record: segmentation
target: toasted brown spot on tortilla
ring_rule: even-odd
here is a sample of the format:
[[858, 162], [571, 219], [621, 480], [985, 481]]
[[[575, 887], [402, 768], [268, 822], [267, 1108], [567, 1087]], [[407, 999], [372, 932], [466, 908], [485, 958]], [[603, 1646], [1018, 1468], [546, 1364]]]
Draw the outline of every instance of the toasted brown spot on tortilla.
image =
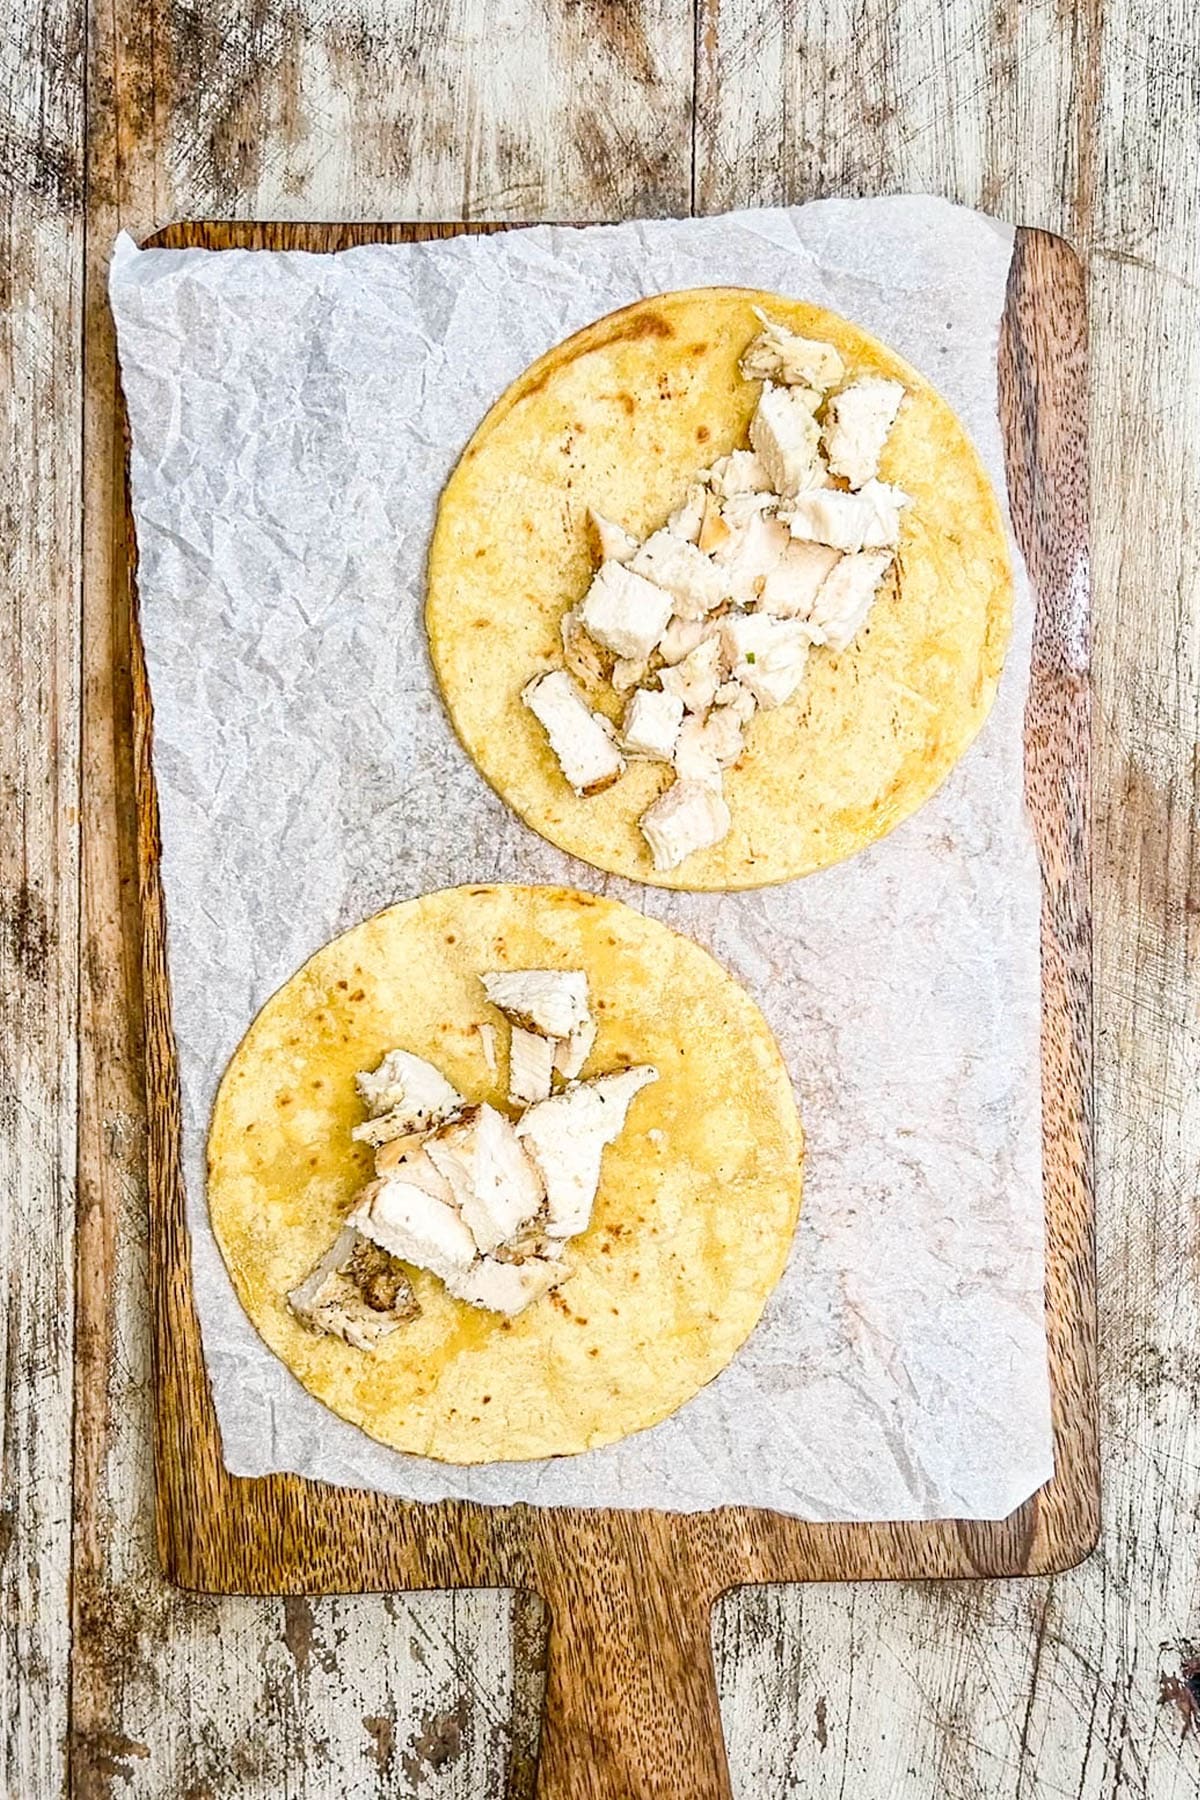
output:
[[707, 441], [711, 435], [710, 427], [701, 423], [696, 429], [695, 435], [698, 442], [702, 443]]
[[627, 310], [627, 316], [615, 315], [611, 327], [604, 335], [603, 341], [606, 346], [614, 343], [649, 338], [667, 339], [675, 337], [674, 325], [661, 313], [653, 310], [634, 307]]

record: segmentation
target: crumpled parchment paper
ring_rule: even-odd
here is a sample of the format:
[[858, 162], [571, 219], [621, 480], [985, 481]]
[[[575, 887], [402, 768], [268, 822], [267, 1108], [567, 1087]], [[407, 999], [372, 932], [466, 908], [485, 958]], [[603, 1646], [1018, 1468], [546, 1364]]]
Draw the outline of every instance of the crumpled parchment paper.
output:
[[[440, 488], [486, 408], [535, 356], [597, 316], [652, 292], [715, 282], [771, 287], [833, 307], [879, 335], [926, 373], [957, 408], [1003, 494], [995, 356], [1012, 235], [986, 218], [929, 198], [903, 198], [578, 229], [549, 227], [336, 254], [137, 250], [126, 236], [116, 246], [110, 284], [130, 423], [142, 624], [153, 692], [171, 983], [183, 1092], [183, 1150], [202, 1331], [229, 1468], [246, 1475], [284, 1469], [409, 1496], [690, 1509], [745, 1502], [823, 1521], [1004, 1516], [1052, 1473], [1044, 1326], [1039, 1037], [1039, 869], [1022, 799], [1022, 718], [1029, 662], [1032, 602], [1019, 570], [1015, 635], [998, 700], [980, 738], [935, 799], [878, 846], [803, 882], [743, 895], [674, 895], [607, 878], [547, 846], [505, 809], [458, 747], [431, 676], [421, 624], [424, 557]], [[706, 944], [758, 998], [787, 1056], [809, 1137], [805, 1206], [789, 1267], [753, 1337], [718, 1379], [668, 1421], [612, 1447], [568, 1459], [462, 1470], [381, 1448], [307, 1394], [259, 1340], [235, 1297], [207, 1222], [203, 1175], [206, 1126], [221, 1070], [259, 1006], [322, 943], [385, 904], [465, 880], [564, 882], [616, 894]]]

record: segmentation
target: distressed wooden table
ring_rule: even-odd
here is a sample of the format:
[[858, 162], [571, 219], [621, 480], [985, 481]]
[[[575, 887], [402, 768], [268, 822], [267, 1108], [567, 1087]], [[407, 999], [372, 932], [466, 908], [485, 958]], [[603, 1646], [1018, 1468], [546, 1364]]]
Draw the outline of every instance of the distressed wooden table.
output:
[[1200, 1783], [1200, 1033], [1196, 997], [1200, 759], [1200, 14], [1183, 0], [826, 0], [460, 0], [226, 0], [11, 0], [0, 55], [5, 103], [0, 222], [4, 623], [0, 644], [0, 1179], [4, 1316], [0, 1791], [19, 1800], [80, 1796], [487, 1796], [530, 1789], [543, 1627], [536, 1602], [473, 1594], [278, 1601], [196, 1599], [162, 1583], [151, 1545], [143, 1107], [128, 759], [128, 657], [109, 609], [80, 601], [108, 494], [111, 357], [103, 284], [112, 236], [182, 216], [595, 218], [800, 200], [818, 195], [924, 188], [1068, 235], [1087, 256], [1091, 275], [1101, 1349], [1106, 1485], [1102, 1547], [1069, 1575], [1026, 1583], [750, 1589], [724, 1602], [715, 1643], [735, 1790], [743, 1797], [1185, 1799]]

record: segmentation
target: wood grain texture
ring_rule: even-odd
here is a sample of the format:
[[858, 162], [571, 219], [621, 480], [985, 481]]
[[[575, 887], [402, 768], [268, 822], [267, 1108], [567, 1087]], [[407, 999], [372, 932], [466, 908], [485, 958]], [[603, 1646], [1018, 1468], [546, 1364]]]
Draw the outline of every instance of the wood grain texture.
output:
[[81, 19], [73, 0], [19, 0], [7, 10], [0, 46], [4, 131], [0, 163], [0, 506], [0, 1142], [0, 1632], [0, 1764], [14, 1794], [57, 1796], [64, 1788], [69, 1664], [72, 1312], [71, 1230], [74, 1207], [78, 846], [79, 467], [83, 128], [80, 85]]
[[[822, 1527], [743, 1509], [666, 1520], [660, 1515], [413, 1505], [282, 1476], [247, 1482], [224, 1471], [192, 1300], [153, 790], [150, 704], [139, 650], [134, 651], [134, 723], [147, 1044], [159, 1540], [166, 1571], [186, 1586], [215, 1591], [276, 1592], [480, 1583], [531, 1586], [547, 1598], [553, 1616], [539, 1792], [550, 1796], [728, 1792], [706, 1639], [711, 1601], [729, 1585], [760, 1580], [1026, 1573], [1069, 1566], [1092, 1546], [1097, 1518], [1092, 1290], [1086, 501], [1084, 404], [1085, 328], [1081, 269], [1068, 248], [1045, 235], [1023, 235], [1014, 261], [999, 373], [1014, 515], [1038, 600], [1027, 732], [1027, 793], [1046, 869], [1043, 924], [1045, 1166], [1048, 1218], [1048, 1299], [1058, 1472], [1042, 1492], [1005, 1523]], [[169, 227], [158, 242], [332, 250], [376, 235], [405, 240], [429, 228], [207, 225]], [[114, 517], [115, 556], [132, 556], [131, 521]], [[664, 1716], [687, 1722], [687, 1731], [663, 1732]]]
[[[1096, 821], [1095, 876], [1101, 1397], [1106, 1474], [1102, 1551], [1051, 1581], [748, 1588], [720, 1602], [714, 1641], [734, 1791], [745, 1800], [928, 1800], [932, 1792], [974, 1800], [1191, 1800], [1200, 1784], [1200, 1734], [1188, 1716], [1186, 1674], [1199, 1654], [1200, 1256], [1193, 1215], [1200, 1184], [1200, 1037], [1196, 1025], [1197, 616], [1200, 490], [1200, 203], [1188, 150], [1200, 132], [1200, 16], [1177, 0], [1149, 9], [1133, 0], [948, 0], [939, 9], [873, 0], [699, 0], [695, 21], [629, 1], [619, 11], [649, 18], [653, 66], [639, 74], [612, 47], [585, 68], [592, 8], [520, 0], [499, 58], [490, 11], [431, 0], [233, 0], [216, 13], [192, 0], [95, 0], [90, 12], [88, 74], [89, 495], [112, 384], [91, 345], [106, 333], [103, 275], [116, 226], [143, 233], [173, 217], [609, 217], [642, 203], [656, 211], [761, 204], [837, 191], [928, 189], [1067, 235], [1086, 253], [1090, 279]], [[103, 594], [91, 578], [85, 634], [85, 758], [80, 1267], [73, 1706], [78, 1792], [143, 1800], [405, 1795], [476, 1800], [527, 1780], [543, 1648], [537, 1606], [474, 1593], [258, 1601], [185, 1595], [161, 1582], [153, 1554], [142, 1106], [127, 817], [113, 803], [111, 655]], [[81, 184], [57, 182], [64, 118], [78, 117], [70, 8], [16, 1], [3, 47], [4, 192], [35, 191], [0, 219], [0, 235], [36, 224], [38, 256], [5, 261], [22, 341], [70, 349], [69, 306], [83, 267]], [[71, 564], [78, 537], [79, 421], [42, 359], [43, 379], [0, 386], [8, 442], [41, 448], [4, 474], [17, 504], [3, 547], [18, 566], [27, 635], [63, 633], [71, 615], [50, 569]], [[11, 1553], [5, 1567], [30, 1694], [0, 1740], [0, 1792], [26, 1798], [60, 1791], [64, 1572], [33, 1582]], [[6, 1181], [40, 1144], [52, 1196], [69, 1181], [72, 1087], [42, 1054], [27, 1059]], [[57, 1201], [26, 1216], [7, 1311], [37, 1318], [60, 1277], [64, 1224]], [[66, 1383], [24, 1334], [19, 1341], [51, 1467], [60, 1467], [72, 1400]], [[47, 781], [45, 721], [29, 705], [6, 710], [4, 776]], [[23, 810], [34, 865], [75, 854], [75, 821], [39, 800]], [[52, 1479], [18, 1529], [49, 1554], [63, 1540]], [[54, 993], [73, 991], [70, 935], [47, 944]], [[574, 104], [582, 90], [601, 123], [586, 154]], [[45, 114], [50, 155], [29, 159]]]

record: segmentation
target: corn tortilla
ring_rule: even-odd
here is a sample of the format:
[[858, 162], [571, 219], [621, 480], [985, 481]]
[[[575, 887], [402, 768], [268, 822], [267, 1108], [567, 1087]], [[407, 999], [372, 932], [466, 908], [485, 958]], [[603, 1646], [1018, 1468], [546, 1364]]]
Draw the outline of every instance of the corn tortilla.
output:
[[[426, 618], [433, 664], [453, 722], [469, 755], [502, 798], [543, 837], [603, 870], [665, 887], [738, 890], [801, 876], [846, 857], [887, 832], [929, 798], [973, 739], [994, 698], [1011, 624], [1011, 570], [999, 506], [979, 457], [953, 412], [928, 381], [883, 344], [836, 314], [774, 294], [746, 289], [704, 288], [656, 296], [603, 318], [542, 356], [502, 397], [478, 427], [443, 492], [429, 558]], [[781, 708], [754, 718], [743, 757], [724, 779], [733, 828], [725, 841], [668, 872], [656, 872], [636, 820], [672, 779], [664, 765], [636, 762], [611, 789], [583, 800], [570, 791], [540, 726], [519, 700], [525, 682], [561, 662], [560, 620], [585, 592], [594, 569], [585, 518], [590, 505], [642, 536], [661, 525], [703, 466], [743, 444], [761, 384], [740, 377], [737, 360], [759, 328], [755, 305], [795, 331], [836, 344], [851, 376], [875, 372], [903, 382], [908, 394], [884, 452], [879, 476], [910, 493], [898, 553], [864, 629], [846, 652], [813, 654], [799, 694]], [[589, 701], [615, 719], [621, 708], [610, 688], [596, 687]]]
[[[440, 891], [379, 913], [322, 948], [263, 1008], [228, 1066], [216, 1100], [209, 1138], [208, 1197], [213, 1229], [240, 1298], [259, 1333], [313, 1395], [385, 1444], [457, 1464], [571, 1454], [613, 1441], [666, 1417], [720, 1372], [753, 1328], [788, 1256], [801, 1197], [803, 1137], [787, 1073], [766, 1021], [745, 991], [694, 943], [616, 901], [559, 888], [484, 886]], [[568, 1247], [578, 1271], [561, 1289], [510, 1321], [458, 1301], [427, 1271], [412, 1272], [421, 1314], [366, 1354], [303, 1328], [284, 1299], [326, 1251], [371, 1169], [370, 1153], [348, 1135], [363, 1114], [352, 1077], [396, 1046], [431, 1059], [466, 1096], [504, 1106], [506, 1059], [490, 1074], [477, 1026], [490, 1021], [506, 1046], [507, 1027], [485, 998], [478, 977], [485, 970], [523, 967], [584, 968], [599, 1033], [585, 1075], [651, 1061], [662, 1078], [637, 1096], [621, 1137], [606, 1150], [592, 1226]]]

